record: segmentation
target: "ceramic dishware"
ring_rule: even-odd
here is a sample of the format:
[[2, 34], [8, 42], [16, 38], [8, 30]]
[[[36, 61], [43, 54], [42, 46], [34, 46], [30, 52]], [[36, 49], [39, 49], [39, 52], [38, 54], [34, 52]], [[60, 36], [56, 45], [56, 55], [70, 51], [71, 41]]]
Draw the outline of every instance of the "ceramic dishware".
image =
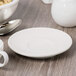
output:
[[54, 29], [53, 28], [39, 27], [40, 28], [36, 27], [38, 28], [31, 28], [22, 30], [18, 32], [17, 32], [11, 36], [8, 40], [8, 44], [11, 49], [15, 52], [21, 55], [34, 58], [46, 58], [54, 56], [62, 53], [66, 51], [71, 47], [72, 43], [72, 38], [66, 33], [60, 30]]
[[4, 61], [3, 63], [0, 63], [0, 67], [1, 67], [5, 66], [8, 62], [9, 58], [8, 55], [4, 50], [4, 45], [2, 40], [0, 38], [0, 59], [3, 55]]
[[19, 0], [11, 0], [13, 1], [7, 4], [3, 4], [5, 5], [0, 6], [0, 22], [2, 22], [9, 18], [15, 11], [18, 5]]
[[51, 8], [51, 13], [53, 18], [55, 22], [61, 26], [66, 27], [71, 27], [76, 26], [76, 0], [53, 0]]

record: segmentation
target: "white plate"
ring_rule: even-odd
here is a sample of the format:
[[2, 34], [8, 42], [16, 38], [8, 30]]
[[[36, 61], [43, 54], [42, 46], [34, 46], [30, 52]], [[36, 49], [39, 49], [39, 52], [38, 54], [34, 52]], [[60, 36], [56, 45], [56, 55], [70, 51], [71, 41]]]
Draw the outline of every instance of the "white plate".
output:
[[45, 28], [39, 27], [41, 28], [35, 28], [25, 29], [21, 31], [17, 32], [10, 37], [8, 41], [8, 44], [11, 49], [15, 52], [21, 55], [30, 57], [39, 58], [44, 58], [54, 56], [58, 54], [60, 54], [66, 51], [71, 47], [72, 43], [72, 38], [66, 33], [62, 31], [56, 29], [48, 28], [43, 27]]

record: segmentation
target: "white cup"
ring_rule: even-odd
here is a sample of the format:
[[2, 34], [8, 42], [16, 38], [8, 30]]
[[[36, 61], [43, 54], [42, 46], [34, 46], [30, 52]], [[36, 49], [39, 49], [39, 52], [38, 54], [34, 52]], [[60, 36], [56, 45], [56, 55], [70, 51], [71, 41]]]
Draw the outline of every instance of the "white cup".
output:
[[2, 63], [0, 63], [0, 67], [2, 67], [6, 65], [8, 63], [9, 59], [8, 55], [4, 50], [3, 52], [4, 44], [3, 42], [0, 38], [0, 59], [2, 55], [4, 59], [4, 62]]

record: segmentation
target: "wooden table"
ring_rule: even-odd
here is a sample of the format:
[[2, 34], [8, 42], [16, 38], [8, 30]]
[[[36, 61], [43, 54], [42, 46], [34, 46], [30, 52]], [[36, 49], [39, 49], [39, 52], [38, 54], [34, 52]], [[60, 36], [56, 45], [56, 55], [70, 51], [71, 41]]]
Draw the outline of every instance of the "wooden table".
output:
[[[12, 19], [21, 18], [23, 21], [23, 23], [15, 30], [9, 34], [5, 36], [0, 36], [0, 38], [4, 41], [5, 45], [5, 50], [8, 54], [10, 59], [8, 64], [3, 68], [0, 68], [0, 76], [76, 76], [76, 27], [72, 28], [65, 28], [61, 27], [54, 22], [51, 16], [51, 5], [46, 5], [41, 2], [41, 0], [20, 0], [19, 5], [16, 11], [13, 15], [9, 20]], [[26, 57], [21, 56], [15, 53], [10, 49], [9, 48], [7, 43], [9, 36], [10, 36], [17, 31], [28, 28], [35, 27], [41, 27], [39, 26], [44, 27], [49, 27], [59, 29], [64, 31], [71, 35], [73, 39], [73, 45], [71, 49], [70, 49], [66, 52], [60, 55], [47, 59], [37, 60], [38, 59], [33, 59]]]

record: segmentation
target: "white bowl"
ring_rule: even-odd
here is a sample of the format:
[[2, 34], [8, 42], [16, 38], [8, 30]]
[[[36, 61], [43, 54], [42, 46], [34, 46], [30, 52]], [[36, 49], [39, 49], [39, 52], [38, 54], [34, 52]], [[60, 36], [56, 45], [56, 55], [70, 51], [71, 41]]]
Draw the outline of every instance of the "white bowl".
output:
[[19, 0], [13, 0], [13, 1], [7, 4], [5, 4], [1, 6], [0, 7], [0, 22], [4, 21], [10, 17], [15, 11], [18, 5]]

